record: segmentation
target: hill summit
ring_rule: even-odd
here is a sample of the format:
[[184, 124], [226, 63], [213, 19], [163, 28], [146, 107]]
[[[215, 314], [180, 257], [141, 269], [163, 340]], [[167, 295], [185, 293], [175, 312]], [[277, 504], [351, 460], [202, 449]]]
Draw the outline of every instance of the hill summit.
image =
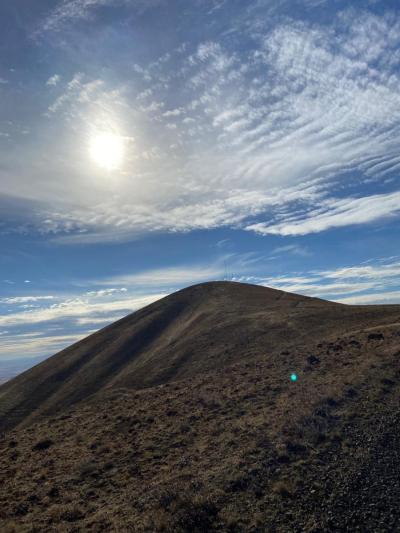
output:
[[245, 531], [397, 531], [400, 526], [398, 503], [400, 495], [399, 368], [400, 306], [348, 306], [258, 286], [227, 282], [212, 282], [183, 289], [134, 313], [66, 349], [0, 387], [0, 530], [5, 531], [162, 531], [166, 532]]
[[111, 388], [143, 388], [162, 384], [179, 378], [195, 376], [200, 373], [213, 371], [258, 355], [279, 351], [292, 344], [300, 344], [336, 331], [350, 329], [361, 320], [374, 318], [379, 323], [381, 317], [378, 311], [350, 307], [260, 286], [231, 282], [210, 282], [187, 288], [172, 294], [126, 317], [62, 351], [0, 387], [0, 429], [6, 429], [35, 416], [53, 414], [93, 395]]

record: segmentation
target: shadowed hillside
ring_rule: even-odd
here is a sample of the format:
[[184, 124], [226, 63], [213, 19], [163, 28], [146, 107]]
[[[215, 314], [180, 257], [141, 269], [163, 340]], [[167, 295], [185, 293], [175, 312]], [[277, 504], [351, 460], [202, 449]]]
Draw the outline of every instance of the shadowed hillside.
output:
[[335, 334], [341, 334], [359, 328], [400, 320], [400, 306], [347, 306], [258, 286], [228, 282], [212, 282], [187, 288], [154, 303], [109, 326], [64, 350], [0, 387], [0, 430], [12, 427], [22, 421], [29, 421], [31, 415], [58, 413], [63, 409], [94, 394], [112, 387], [117, 388], [125, 387], [139, 389], [165, 383], [178, 378], [191, 377], [260, 355], [276, 353], [289, 346], [306, 343]]
[[[0, 435], [0, 530], [7, 532], [58, 531], [115, 531], [179, 533], [206, 532], [275, 532], [400, 531], [400, 462], [400, 306], [346, 306], [249, 285], [220, 282], [191, 287], [152, 304], [71, 347], [1, 387], [2, 422], [7, 431]], [[23, 422], [18, 428], [11, 428], [18, 420]], [[294, 371], [298, 381], [289, 380]]]

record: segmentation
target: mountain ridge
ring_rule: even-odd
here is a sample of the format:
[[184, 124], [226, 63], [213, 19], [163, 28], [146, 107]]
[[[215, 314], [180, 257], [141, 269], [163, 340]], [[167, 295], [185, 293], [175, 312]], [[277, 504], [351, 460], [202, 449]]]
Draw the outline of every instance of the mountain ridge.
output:
[[[187, 288], [127, 317], [67, 349], [1, 388], [0, 407], [17, 395], [17, 400], [7, 406], [9, 415], [17, 415], [0, 434], [0, 529], [5, 532], [58, 531], [119, 531], [181, 533], [227, 532], [232, 533], [370, 531], [390, 532], [399, 530], [400, 465], [398, 420], [400, 415], [400, 306], [348, 306], [249, 285], [218, 283]], [[55, 391], [41, 387], [48, 379]], [[23, 410], [30, 400], [30, 410]]]
[[[191, 286], [171, 294], [123, 318], [65, 349], [8, 382], [0, 386], [0, 430], [12, 427], [25, 419], [29, 421], [34, 414], [47, 415], [56, 413], [63, 409], [111, 387], [141, 388], [154, 386], [176, 379], [219, 368], [253, 355], [262, 349], [274, 351], [294, 343], [299, 344], [304, 337], [319, 335], [326, 336], [329, 329], [342, 322], [356, 325], [368, 315], [375, 315], [375, 307], [349, 306], [260, 286], [233, 282], [210, 282]], [[385, 309], [386, 315], [396, 313], [397, 308], [378, 306], [379, 310]]]

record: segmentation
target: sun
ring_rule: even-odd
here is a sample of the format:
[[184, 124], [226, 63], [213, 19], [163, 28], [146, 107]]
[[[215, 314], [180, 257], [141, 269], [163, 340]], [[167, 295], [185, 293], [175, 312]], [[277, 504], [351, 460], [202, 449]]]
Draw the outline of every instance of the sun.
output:
[[124, 156], [124, 141], [122, 137], [110, 132], [102, 132], [94, 135], [91, 139], [89, 145], [89, 150], [92, 160], [99, 166], [108, 170], [114, 170], [121, 166]]

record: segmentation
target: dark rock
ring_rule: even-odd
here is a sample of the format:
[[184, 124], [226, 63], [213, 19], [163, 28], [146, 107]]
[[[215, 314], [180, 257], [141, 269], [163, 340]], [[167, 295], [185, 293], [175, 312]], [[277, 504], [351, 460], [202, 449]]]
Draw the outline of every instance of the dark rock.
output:
[[368, 335], [368, 339], [369, 341], [374, 340], [382, 340], [384, 339], [384, 335], [381, 333], [371, 333]]
[[346, 394], [349, 398], [354, 398], [358, 394], [356, 390], [355, 389], [350, 387], [351, 388], [347, 389]]
[[27, 514], [29, 510], [29, 508], [27, 504], [23, 503], [19, 503], [15, 508], [14, 513], [17, 516], [23, 516]]
[[360, 342], [359, 342], [355, 340], [350, 340], [349, 343], [349, 345], [356, 347], [361, 347], [361, 346]]

